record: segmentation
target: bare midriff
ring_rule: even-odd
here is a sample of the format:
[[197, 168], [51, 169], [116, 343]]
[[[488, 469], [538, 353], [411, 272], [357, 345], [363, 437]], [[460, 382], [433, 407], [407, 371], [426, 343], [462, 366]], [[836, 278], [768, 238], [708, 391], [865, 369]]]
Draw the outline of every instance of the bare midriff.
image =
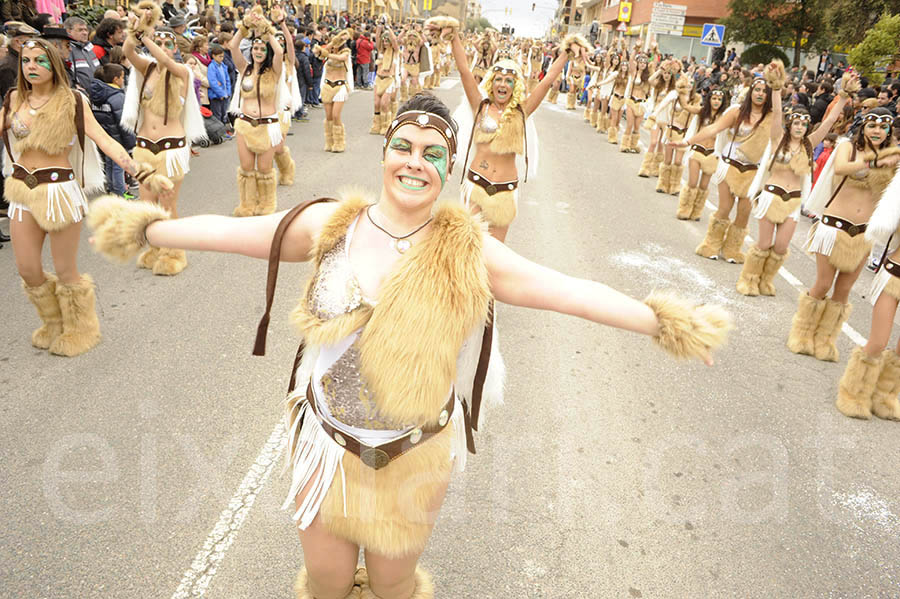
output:
[[267, 117], [273, 115], [276, 111], [274, 99], [261, 99], [261, 102], [258, 102], [254, 91], [252, 97], [243, 96], [241, 104], [241, 112], [248, 116], [256, 118]]
[[[145, 107], [149, 100], [142, 98], [141, 115], [141, 123], [137, 135], [154, 141], [165, 137], [183, 137], [185, 134], [180, 115], [169, 114], [167, 123], [164, 117], [156, 114]], [[165, 94], [163, 82], [157, 73], [152, 73], [150, 78], [146, 82], [145, 90], [153, 90], [153, 94]], [[186, 82], [185, 88], [182, 92], [181, 99], [176, 101], [182, 104], [182, 111], [184, 107], [184, 102], [186, 90]]]
[[[823, 211], [827, 214], [847, 220], [855, 224], [860, 224], [868, 222], [877, 204], [877, 199], [871, 191], [848, 178], [847, 182], [843, 185], [832, 203]], [[835, 185], [839, 184], [840, 178], [836, 177]]]
[[791, 168], [780, 168], [776, 165], [771, 169], [769, 178], [766, 184], [776, 185], [789, 192], [802, 189], [803, 182], [803, 178], [795, 173]]
[[500, 154], [491, 151], [489, 143], [475, 143], [475, 154], [470, 164], [470, 169], [493, 182], [503, 182], [516, 180], [518, 176], [516, 164], [516, 154], [512, 153]]
[[68, 149], [63, 153], [51, 155], [36, 149], [24, 150], [15, 162], [19, 164], [30, 171], [38, 169], [49, 168], [55, 167], [68, 169], [72, 167], [68, 159]]

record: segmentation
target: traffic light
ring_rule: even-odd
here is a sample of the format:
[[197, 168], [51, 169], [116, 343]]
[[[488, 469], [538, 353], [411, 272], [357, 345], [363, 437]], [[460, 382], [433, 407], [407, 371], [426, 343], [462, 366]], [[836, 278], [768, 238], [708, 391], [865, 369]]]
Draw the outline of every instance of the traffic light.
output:
[[532, 6], [532, 11], [534, 12], [536, 8], [536, 3], [533, 3]]

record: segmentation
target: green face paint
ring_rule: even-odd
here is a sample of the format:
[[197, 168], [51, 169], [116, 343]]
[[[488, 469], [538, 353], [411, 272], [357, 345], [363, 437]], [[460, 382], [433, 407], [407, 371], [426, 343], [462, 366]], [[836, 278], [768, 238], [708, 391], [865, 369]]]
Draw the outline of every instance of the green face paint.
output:
[[51, 62], [49, 58], [46, 54], [41, 54], [35, 58], [35, 61], [38, 65], [47, 70], [50, 71], [52, 70]]
[[424, 156], [427, 161], [434, 165], [441, 179], [442, 188], [446, 181], [447, 171], [448, 166], [447, 153], [446, 149], [442, 146], [437, 145], [433, 145], [426, 148]]

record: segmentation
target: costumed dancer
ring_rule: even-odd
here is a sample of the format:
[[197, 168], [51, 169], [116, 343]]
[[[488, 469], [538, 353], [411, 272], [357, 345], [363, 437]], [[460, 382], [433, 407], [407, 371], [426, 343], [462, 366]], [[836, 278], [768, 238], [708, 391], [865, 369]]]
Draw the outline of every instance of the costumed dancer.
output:
[[[275, 150], [283, 140], [279, 114], [285, 102], [281, 97], [285, 87], [282, 82], [283, 54], [280, 45], [274, 39], [275, 31], [263, 14], [261, 5], [257, 5], [245, 16], [229, 46], [238, 76], [229, 111], [237, 116], [235, 126], [240, 164], [237, 173], [239, 203], [233, 212], [234, 216], [249, 216], [270, 214], [275, 211], [277, 202], [277, 185], [273, 163]], [[240, 49], [240, 41], [251, 35], [251, 62], [247, 61]], [[322, 93], [324, 99], [326, 92], [323, 88]], [[326, 126], [326, 137], [330, 130]]]
[[677, 215], [688, 217], [692, 204], [688, 206], [689, 198], [685, 189], [680, 193], [685, 148], [674, 145], [685, 139], [694, 115], [699, 114], [702, 108], [702, 98], [693, 90], [693, 81], [689, 75], [683, 73], [676, 82], [674, 90], [661, 100], [655, 112], [657, 123], [664, 128], [661, 141], [665, 158], [659, 168], [656, 192], [680, 195]]
[[335, 34], [327, 44], [316, 45], [312, 50], [325, 63], [322, 74], [321, 95], [325, 110], [324, 132], [325, 138], [325, 151], [339, 153], [344, 152], [346, 148], [346, 129], [341, 120], [341, 115], [344, 104], [354, 89], [353, 72], [351, 59], [352, 53], [347, 43], [352, 39], [352, 29], [345, 29]]
[[618, 130], [625, 105], [626, 96], [629, 85], [629, 70], [627, 64], [623, 64], [624, 60], [629, 60], [627, 50], [622, 49], [619, 55], [620, 61], [612, 81], [613, 88], [609, 104], [609, 121], [607, 125], [607, 141], [612, 144], [618, 144]]
[[681, 61], [673, 59], [662, 63], [650, 76], [651, 92], [651, 102], [654, 107], [650, 117], [646, 119], [643, 126], [650, 131], [650, 141], [639, 169], [638, 176], [646, 178], [659, 176], [659, 169], [664, 157], [664, 148], [660, 142], [665, 125], [657, 122], [655, 112], [663, 98], [675, 89], [675, 83], [682, 68]]
[[400, 101], [406, 101], [421, 90], [419, 79], [421, 69], [422, 51], [425, 47], [425, 42], [423, 36], [418, 32], [414, 30], [409, 30], [404, 37], [403, 50], [403, 67], [401, 73], [401, 94]]
[[[525, 154], [525, 179], [537, 171], [537, 133], [530, 116], [538, 107], [549, 90], [551, 81], [561, 74], [569, 47], [574, 52], [587, 53], [574, 34], [567, 38], [544, 78], [532, 94], [525, 94], [525, 79], [516, 63], [510, 60], [502, 60], [492, 67], [480, 85], [475, 80], [464, 61], [464, 51], [455, 30], [458, 24], [453, 18], [434, 18], [426, 21], [426, 26], [442, 29], [442, 37], [453, 36], [451, 42], [466, 97], [454, 116], [465, 132], [471, 131], [471, 137], [467, 140], [461, 191], [463, 204], [481, 215], [490, 227], [491, 234], [504, 242], [510, 224], [516, 216], [520, 170], [516, 163], [516, 156]], [[469, 161], [470, 151], [474, 143], [475, 149], [474, 156]]]
[[[42, 325], [32, 333], [32, 346], [60, 356], [76, 356], [93, 348], [101, 338], [95, 303], [94, 283], [90, 275], [78, 272], [77, 261], [82, 219], [89, 210], [85, 191], [103, 190], [104, 174], [97, 148], [141, 182], [152, 185], [154, 196], [172, 188], [171, 182], [164, 177], [153, 175], [152, 166], [134, 163], [125, 149], [109, 136], [94, 118], [89, 101], [79, 92], [70, 89], [65, 64], [52, 42], [32, 38], [23, 43], [17, 59], [17, 84], [5, 96], [0, 114], [3, 142], [4, 199], [8, 202], [8, 215], [15, 262], [26, 295], [36, 309]], [[45, 239], [48, 235], [56, 274], [44, 272], [41, 257]]]
[[[679, 207], [676, 215], [678, 219], [699, 221], [709, 193], [708, 185], [717, 168], [719, 159], [715, 152], [715, 143], [708, 147], [694, 142], [690, 147], [688, 158], [688, 180], [682, 182], [683, 187], [679, 195]], [[713, 88], [703, 99], [700, 113], [693, 118], [687, 134], [688, 139], [698, 131], [714, 123], [722, 116], [729, 106], [729, 94], [726, 90]]]
[[400, 50], [399, 44], [390, 26], [390, 20], [387, 14], [380, 16], [376, 29], [376, 47], [378, 55], [374, 93], [374, 112], [372, 126], [369, 133], [382, 135], [386, 132], [391, 119], [391, 102], [397, 86], [396, 75]]
[[[194, 74], [190, 68], [174, 60], [177, 49], [175, 32], [165, 29], [154, 29], [162, 16], [160, 8], [150, 0], [143, 0], [136, 9], [139, 20], [133, 21], [123, 45], [123, 53], [132, 66], [126, 91], [122, 117], [122, 126], [135, 134], [137, 140], [132, 154], [137, 162], [150, 164], [154, 170], [164, 174], [174, 183], [174, 189], [160, 198], [146, 184], [140, 187], [140, 197], [145, 200], [159, 203], [176, 219], [178, 198], [182, 183], [189, 170], [192, 144], [207, 137], [197, 97], [194, 90]], [[181, 250], [165, 249], [151, 247], [138, 258], [137, 266], [151, 270], [156, 275], [172, 276], [182, 272], [187, 265], [186, 254]], [[149, 57], [136, 52], [139, 45], [143, 45], [149, 52]]]
[[629, 153], [640, 153], [639, 146], [640, 129], [644, 114], [645, 102], [649, 101], [650, 87], [649, 78], [650, 74], [648, 57], [642, 53], [635, 53], [630, 57], [628, 69], [628, 85], [625, 104], [626, 125], [620, 145], [620, 152]]
[[900, 149], [893, 140], [893, 116], [887, 108], [876, 107], [865, 113], [862, 125], [853, 139], [839, 141], [818, 178], [806, 206], [807, 210], [822, 217], [810, 229], [804, 250], [816, 255], [817, 273], [815, 282], [808, 292], [800, 295], [787, 343], [791, 352], [813, 356], [822, 361], [836, 361], [840, 358], [835, 342], [851, 311], [848, 294], [860, 274], [871, 249], [871, 243], [864, 234], [870, 217], [894, 174], [900, 157]]
[[539, 40], [533, 40], [528, 50], [526, 58], [528, 78], [527, 85], [527, 93], [531, 93], [540, 81], [540, 75], [542, 71], [543, 61], [543, 46]]
[[489, 35], [485, 32], [476, 44], [476, 49], [475, 58], [470, 68], [471, 73], [475, 78], [476, 82], [480, 84], [486, 75], [488, 70], [492, 64], [493, 56], [496, 48], [493, 44]]
[[602, 72], [598, 74], [599, 115], [597, 120], [596, 129], [600, 134], [607, 134], [610, 120], [609, 113], [610, 100], [613, 90], [615, 81], [618, 76], [618, 72], [621, 67], [621, 56], [613, 50], [609, 50], [606, 55]]
[[443, 67], [443, 63], [446, 60], [443, 54], [443, 43], [434, 36], [434, 32], [430, 31], [425, 31], [424, 36], [428, 43], [428, 49], [431, 59], [431, 72], [424, 77], [424, 90], [430, 90], [440, 86], [441, 71]]
[[[725, 148], [717, 148], [720, 159], [713, 181], [718, 184], [719, 205], [717, 211], [711, 216], [706, 235], [702, 243], [696, 248], [695, 253], [706, 258], [717, 259], [720, 253], [729, 263], [744, 263], [744, 257], [741, 248], [747, 229], [751, 208], [749, 194], [750, 187], [768, 143], [772, 118], [772, 91], [780, 92], [785, 76], [784, 68], [780, 61], [774, 61], [765, 67], [764, 78], [757, 78], [741, 104], [730, 108], [714, 123], [706, 127], [687, 140], [673, 144], [682, 147], [710, 142], [722, 131], [728, 130]], [[737, 211], [734, 221], [729, 220], [731, 210], [737, 199]]]
[[900, 403], [897, 398], [900, 393], [900, 342], [895, 350], [887, 349], [900, 297], [900, 237], [896, 234], [900, 226], [900, 175], [895, 173], [891, 183], [887, 186], [869, 222], [865, 235], [867, 242], [886, 247], [869, 295], [873, 308], [869, 337], [865, 345], [855, 347], [839, 383], [836, 406], [840, 412], [849, 417], [869, 419], [873, 413], [879, 418], [898, 421], [900, 417]]
[[584, 110], [584, 121], [588, 123], [592, 128], [596, 128], [599, 115], [599, 96], [598, 92], [605, 58], [605, 53], [599, 52], [589, 56], [586, 67], [589, 73], [589, 80], [586, 86], [587, 99]]
[[[579, 53], [570, 56], [567, 64], [565, 77], [568, 89], [566, 101], [566, 110], [575, 110], [577, 101], [584, 88], [584, 80], [585, 78], [588, 53]], [[586, 39], [580, 35], [580, 41], [583, 45], [590, 53], [591, 49]]]
[[278, 173], [278, 184], [288, 186], [293, 185], [296, 167], [289, 148], [285, 142], [292, 123], [292, 118], [303, 106], [297, 75], [297, 62], [293, 43], [288, 43], [292, 36], [286, 25], [284, 16], [279, 6], [272, 8], [271, 15], [280, 31], [275, 34], [276, 41], [281, 45], [285, 66], [282, 70], [284, 86], [281, 93], [282, 107], [280, 114], [280, 120], [282, 135], [282, 142], [275, 149], [274, 159]]
[[[424, 93], [404, 105], [385, 138], [380, 193], [349, 196], [340, 201], [310, 200], [284, 214], [249, 220], [206, 216], [171, 221], [157, 206], [110, 197], [101, 199], [90, 215], [97, 249], [114, 258], [135, 251], [147, 237], [153, 244], [242, 254], [270, 260], [266, 310], [253, 353], [263, 355], [279, 261], [313, 261], [313, 274], [291, 318], [304, 338], [293, 365], [285, 412], [291, 485], [284, 506], [293, 513], [303, 550], [303, 567], [295, 580], [296, 599], [365, 597], [431, 599], [436, 595], [430, 575], [418, 565], [454, 472], [464, 470], [468, 452], [474, 452], [481, 408], [502, 401], [502, 362], [495, 343], [485, 342], [494, 302], [554, 311], [649, 336], [668, 354], [712, 363], [710, 352], [724, 341], [731, 317], [719, 306], [691, 303], [670, 292], [652, 292], [642, 303], [595, 281], [574, 278], [526, 260], [484, 232], [479, 219], [454, 201], [437, 201], [453, 167], [457, 132], [446, 106]], [[364, 548], [365, 568], [358, 567], [359, 550]]]
[[824, 140], [849, 100], [848, 92], [853, 93], [859, 89], [858, 76], [849, 72], [844, 76], [842, 88], [845, 92], [831, 109], [815, 131], [809, 133], [811, 118], [809, 112], [800, 105], [783, 117], [780, 94], [773, 94], [773, 116], [770, 143], [750, 190], [754, 205], [752, 215], [758, 219], [759, 234], [757, 244], [751, 247], [736, 286], [739, 293], [750, 296], [775, 296], [774, 278], [787, 257], [789, 245], [797, 225], [803, 200], [809, 196], [812, 187], [813, 149]]

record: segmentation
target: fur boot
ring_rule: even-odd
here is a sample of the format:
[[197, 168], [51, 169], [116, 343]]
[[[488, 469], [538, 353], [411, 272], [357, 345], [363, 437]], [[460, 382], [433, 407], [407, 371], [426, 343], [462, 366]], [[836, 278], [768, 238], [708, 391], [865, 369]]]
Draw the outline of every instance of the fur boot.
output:
[[649, 173], [651, 177], [659, 177], [660, 167], [664, 158], [663, 153], [664, 152], [658, 151], [653, 154], [653, 156], [649, 168]]
[[152, 246], [150, 246], [138, 256], [136, 264], [140, 268], [152, 270], [159, 257], [160, 252], [160, 248]]
[[187, 264], [185, 251], [180, 249], [161, 248], [157, 259], [152, 269], [154, 275], [167, 276], [173, 276], [178, 274], [183, 271]]
[[873, 403], [873, 394], [879, 379], [882, 356], [871, 357], [866, 354], [861, 346], [856, 346], [853, 351], [847, 366], [840, 380], [836, 405], [837, 409], [846, 416], [855, 418], [870, 419]]
[[568, 92], [566, 100], [566, 110], [576, 110], [576, 101], [577, 97], [574, 92]]
[[333, 124], [333, 139], [334, 137], [332, 151], [336, 153], [341, 153], [345, 151], [346, 147], [345, 127], [343, 123]]
[[669, 185], [672, 165], [666, 164], [660, 164], [658, 174], [658, 179], [655, 190], [659, 193], [667, 193]]
[[41, 349], [48, 349], [52, 343], [63, 331], [63, 325], [62, 316], [58, 299], [56, 295], [58, 280], [54, 274], [44, 272], [45, 280], [41, 285], [30, 287], [23, 281], [23, 288], [28, 298], [35, 307], [43, 325], [32, 333], [32, 346]]
[[598, 124], [599, 116], [599, 109], [594, 108], [590, 113], [590, 118], [589, 123], [592, 128], [597, 128]]
[[792, 319], [792, 323], [787, 343], [788, 349], [794, 353], [813, 356], [815, 351], [814, 340], [814, 333], [824, 311], [826, 299], [818, 300], [804, 293], [799, 296], [797, 310]]
[[324, 135], [325, 141], [324, 150], [328, 152], [333, 151], [334, 137], [333, 122], [326, 119], [324, 122]]
[[638, 172], [638, 176], [644, 178], [648, 178], [650, 175], [650, 169], [656, 152], [647, 151], [644, 155]]
[[825, 308], [814, 334], [814, 355], [818, 360], [835, 362], [839, 361], [839, 353], [836, 346], [836, 342], [843, 324], [849, 316], [852, 310], [852, 304], [842, 304], [826, 298]]
[[741, 250], [742, 245], [747, 232], [747, 228], [741, 228], [734, 225], [734, 223], [730, 223], [727, 231], [722, 249], [722, 255], [729, 263], [740, 264], [744, 263], [745, 257]]
[[547, 101], [552, 104], [556, 104], [558, 99], [559, 94], [559, 90], [552, 87], [547, 96]]
[[721, 251], [726, 231], [731, 223], [726, 219], [717, 219], [714, 214], [711, 215], [706, 236], [699, 246], [695, 249], [695, 253], [701, 256], [712, 259], [718, 259], [719, 252]]
[[681, 163], [676, 163], [670, 166], [669, 183], [667, 193], [671, 195], [678, 195], [679, 193], [682, 182], [683, 166]]
[[[315, 599], [309, 588], [308, 579], [308, 574], [306, 568], [302, 568], [298, 574], [294, 584], [294, 590], [296, 599]], [[368, 584], [368, 579], [365, 568], [359, 568], [356, 573], [353, 586], [348, 594], [344, 599], [360, 599], [363, 586]]]
[[604, 113], [599, 116], [597, 123], [596, 129], [600, 134], [606, 134], [608, 129], [609, 123], [609, 117], [608, 113]]
[[290, 149], [285, 144], [283, 154], [275, 153], [274, 158], [279, 174], [279, 184], [288, 186], [293, 185], [295, 173], [295, 163], [291, 155]]
[[613, 144], [618, 144], [618, 124], [610, 123], [607, 129], [607, 139], [608, 143]]
[[584, 122], [590, 122], [591, 120], [591, 116], [590, 103], [586, 104], [583, 113], [583, 118]]
[[631, 134], [627, 133], [623, 133], [619, 145], [619, 152], [624, 153], [631, 153]]
[[776, 275], [788, 256], [790, 251], [786, 251], [785, 254], [778, 254], [772, 248], [764, 265], [759, 285], [759, 289], [760, 295], [767, 296], [775, 296], [776, 292], [773, 282]]
[[372, 125], [369, 131], [369, 134], [376, 135], [380, 135], [381, 133], [380, 128], [381, 130], [381, 113], [373, 113]]
[[639, 142], [640, 144], [640, 134], [638, 131], [634, 131], [631, 135], [630, 146], [632, 153], [640, 153]]
[[699, 191], [697, 188], [688, 187], [686, 182], [681, 188], [679, 196], [679, 201], [676, 213], [677, 220], [689, 220], [696, 196]]
[[[417, 567], [415, 573], [416, 588], [410, 599], [434, 599], [434, 586], [430, 574], [420, 567]], [[360, 599], [390, 599], [385, 597], [381, 597], [375, 594], [369, 586], [367, 581], [362, 587]]]
[[381, 120], [380, 124], [379, 133], [382, 136], [386, 134], [390, 124], [391, 120], [391, 115], [388, 111], [388, 113], [381, 113]]
[[900, 393], [900, 356], [893, 350], [887, 349], [882, 352], [882, 366], [872, 399], [872, 412], [881, 419], [900, 420], [900, 402], [898, 402], [898, 393]]
[[694, 203], [690, 218], [691, 220], [698, 221], [700, 220], [706, 201], [709, 191], [708, 189], [698, 189], [698, 191], [694, 198]]
[[264, 173], [256, 170], [256, 183], [258, 198], [254, 215], [267, 215], [275, 212], [277, 204], [277, 186], [274, 169]]
[[[245, 171], [238, 166], [237, 175], [237, 184], [239, 196], [239, 203], [233, 212], [233, 216], [237, 217], [252, 216], [255, 212], [258, 200], [258, 196], [255, 175], [255, 171]], [[146, 268], [153, 268], [151, 266]]]
[[72, 284], [57, 283], [56, 291], [62, 318], [63, 332], [50, 343], [49, 351], [53, 354], [72, 357], [86, 352], [98, 344], [100, 340], [100, 330], [95, 308], [95, 296], [93, 279], [88, 275], [83, 273], [79, 282]]
[[758, 296], [760, 293], [760, 279], [765, 264], [770, 254], [770, 250], [762, 250], [754, 244], [750, 249], [736, 285], [737, 291], [743, 295], [748, 296]]

